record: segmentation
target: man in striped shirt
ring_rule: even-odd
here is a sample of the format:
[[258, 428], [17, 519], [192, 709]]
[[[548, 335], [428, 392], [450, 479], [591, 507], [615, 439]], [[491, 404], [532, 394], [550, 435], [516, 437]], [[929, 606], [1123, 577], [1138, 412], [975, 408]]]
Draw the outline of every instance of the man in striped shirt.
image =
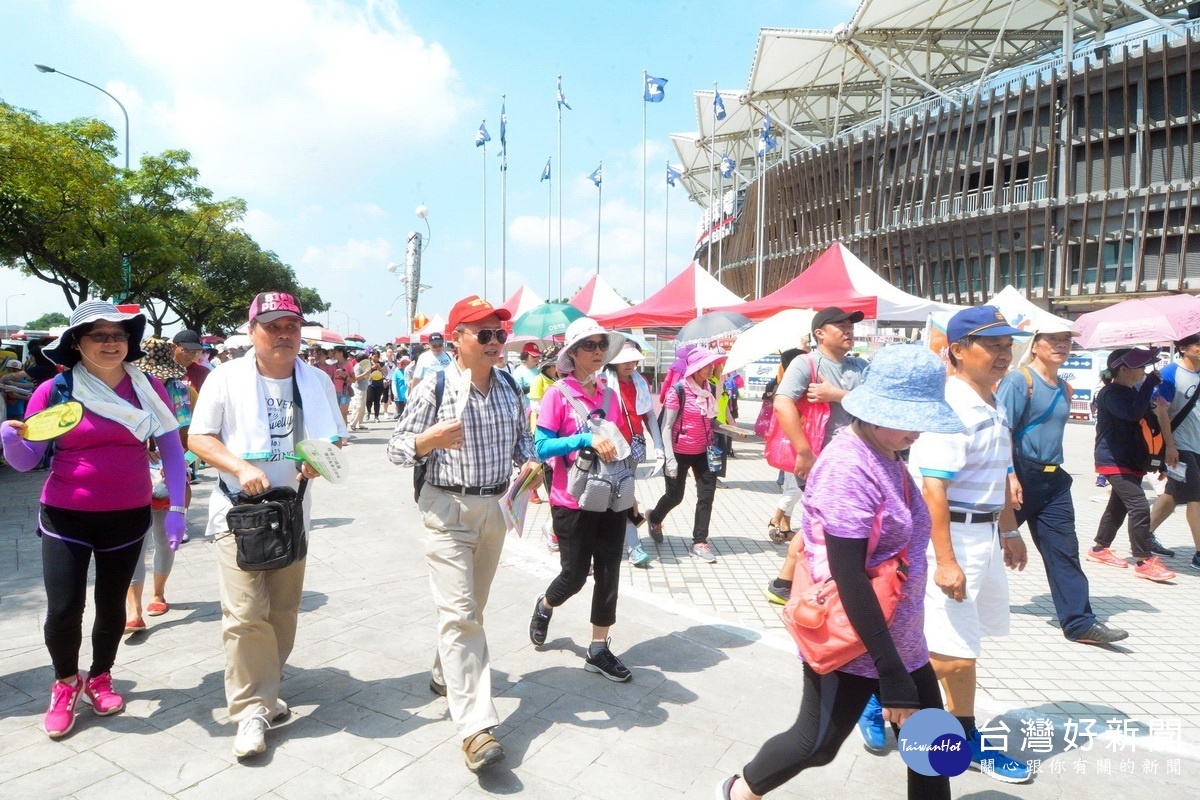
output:
[[976, 666], [984, 636], [1005, 636], [1009, 630], [1009, 594], [1005, 568], [1023, 570], [1027, 557], [1008, 494], [1008, 475], [1012, 470], [1012, 432], [1003, 407], [998, 407], [992, 390], [1011, 364], [1013, 336], [1023, 333], [1009, 325], [997, 308], [985, 305], [960, 311], [948, 323], [949, 358], [955, 370], [946, 387], [946, 399], [967, 429], [962, 434], [924, 434], [911, 449], [910, 468], [921, 482], [934, 527], [927, 555], [931, 579], [926, 585], [925, 634], [933, 666], [943, 687], [947, 708], [963, 725], [972, 753], [972, 765], [1004, 782], [1021, 783], [1030, 779], [1030, 767], [995, 750], [986, 749], [975, 723]]
[[500, 325], [510, 314], [473, 295], [457, 303], [450, 313], [448, 327], [456, 352], [442, 377], [434, 373], [409, 395], [407, 407], [388, 444], [389, 460], [402, 466], [426, 466], [426, 483], [420, 491], [418, 506], [427, 529], [426, 550], [431, 589], [438, 611], [439, 639], [429, 688], [446, 699], [459, 732], [467, 766], [474, 772], [504, 760], [504, 751], [491, 732], [500, 722], [492, 697], [488, 646], [483, 626], [483, 611], [503, 547], [506, 527], [499, 503], [516, 466], [518, 483], [539, 467], [523, 405], [523, 394], [510, 375], [495, 368], [507, 334]]

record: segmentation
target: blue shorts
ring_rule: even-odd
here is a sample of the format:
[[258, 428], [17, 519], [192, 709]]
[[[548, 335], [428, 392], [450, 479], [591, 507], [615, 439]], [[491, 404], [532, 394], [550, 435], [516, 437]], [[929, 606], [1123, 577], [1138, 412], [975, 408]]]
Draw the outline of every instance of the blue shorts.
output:
[[351, 395], [338, 393], [337, 397], [338, 406], [349, 405], [351, 399]]

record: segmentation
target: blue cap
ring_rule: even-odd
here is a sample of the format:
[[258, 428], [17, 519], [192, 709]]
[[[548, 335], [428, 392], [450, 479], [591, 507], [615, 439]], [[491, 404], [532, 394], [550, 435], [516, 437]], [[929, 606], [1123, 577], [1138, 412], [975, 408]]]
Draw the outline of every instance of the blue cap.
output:
[[1010, 325], [999, 309], [992, 305], [984, 305], [965, 309], [957, 313], [951, 318], [946, 327], [947, 339], [951, 344], [969, 336], [1000, 337], [1007, 336], [1030, 335], [1028, 331], [1024, 331]]

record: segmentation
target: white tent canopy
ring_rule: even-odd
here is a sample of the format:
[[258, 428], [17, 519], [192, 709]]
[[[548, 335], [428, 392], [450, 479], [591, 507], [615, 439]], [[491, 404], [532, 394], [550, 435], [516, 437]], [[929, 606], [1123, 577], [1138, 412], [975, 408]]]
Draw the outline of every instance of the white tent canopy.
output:
[[852, 285], [860, 294], [877, 296], [877, 319], [889, 322], [924, 323], [930, 314], [945, 312], [954, 313], [966, 307], [924, 299], [908, 293], [890, 283], [859, 259], [839, 242], [836, 247], [840, 248], [843, 263]]

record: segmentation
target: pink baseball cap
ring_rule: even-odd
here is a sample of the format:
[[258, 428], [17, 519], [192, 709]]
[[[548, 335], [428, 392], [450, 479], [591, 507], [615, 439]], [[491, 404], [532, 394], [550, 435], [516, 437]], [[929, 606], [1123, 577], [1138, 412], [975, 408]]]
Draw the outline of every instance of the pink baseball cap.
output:
[[251, 304], [248, 317], [250, 322], [268, 323], [286, 317], [296, 317], [304, 324], [309, 324], [304, 318], [302, 309], [298, 300], [290, 294], [279, 292], [264, 292], [258, 294]]

